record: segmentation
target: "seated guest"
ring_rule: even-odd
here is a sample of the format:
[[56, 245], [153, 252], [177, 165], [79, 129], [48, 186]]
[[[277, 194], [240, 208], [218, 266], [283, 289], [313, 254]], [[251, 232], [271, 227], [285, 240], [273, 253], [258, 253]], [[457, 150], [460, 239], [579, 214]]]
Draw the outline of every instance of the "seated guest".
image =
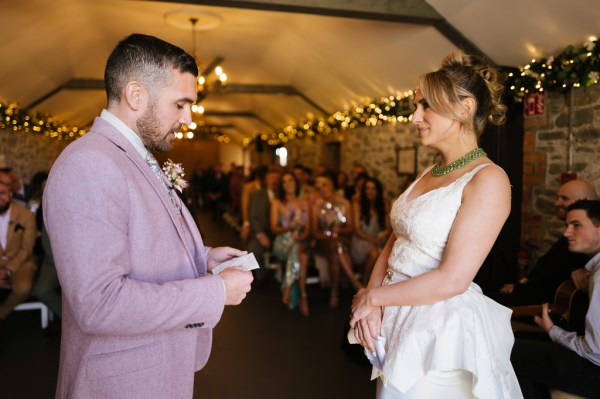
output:
[[225, 208], [229, 201], [229, 188], [228, 177], [224, 172], [221, 163], [216, 163], [207, 177], [206, 186], [206, 192], [207, 204], [212, 213], [212, 219], [215, 221], [219, 220]]
[[11, 290], [5, 301], [0, 304], [0, 328], [4, 320], [8, 317], [15, 307], [28, 298], [30, 293], [36, 269], [35, 259], [33, 255], [33, 248], [37, 233], [34, 216], [28, 209], [12, 203], [12, 192], [11, 188], [12, 178], [9, 173], [0, 171], [0, 286]]
[[36, 196], [39, 196], [39, 203], [35, 215], [38, 232], [38, 239], [35, 245], [39, 247], [39, 261], [40, 269], [38, 277], [31, 294], [49, 307], [52, 312], [60, 318], [62, 318], [62, 309], [61, 296], [59, 292], [60, 286], [47, 231], [46, 232], [43, 216], [43, 207], [42, 203], [43, 193], [48, 176], [47, 172], [41, 172], [32, 177], [32, 185], [35, 180], [39, 187]]
[[292, 170], [300, 186], [300, 197], [307, 199], [314, 193], [314, 188], [311, 183], [312, 175], [312, 169], [309, 168], [300, 164], [295, 164]]
[[600, 398], [600, 201], [580, 200], [569, 206], [564, 234], [568, 242], [568, 248], [573, 252], [581, 253], [593, 258], [586, 263], [585, 268], [590, 274], [588, 290], [590, 303], [586, 316], [585, 332], [583, 336], [578, 336], [576, 332], [568, 332], [553, 324], [549, 316], [547, 303], [543, 305], [541, 315], [534, 318], [535, 323], [550, 335], [551, 342], [547, 342], [517, 339], [513, 348], [511, 360], [523, 393], [526, 399], [549, 398], [549, 389], [552, 388], [589, 398]]
[[279, 169], [268, 169], [264, 179], [264, 184], [261, 188], [250, 195], [248, 214], [250, 229], [249, 240], [246, 249], [254, 254], [260, 266], [260, 268], [253, 271], [255, 280], [255, 286], [261, 286], [267, 284], [268, 273], [266, 266], [265, 256], [271, 249], [273, 236], [270, 226], [270, 206], [271, 202], [275, 197], [279, 187], [281, 173]]
[[[41, 202], [43, 190], [48, 177], [48, 172], [44, 171], [39, 171], [31, 178], [29, 186], [32, 194], [27, 204], [27, 208], [33, 213], [36, 214], [36, 223], [38, 218], [37, 213], [38, 208], [41, 206]], [[38, 229], [39, 231], [39, 224]]]
[[241, 205], [242, 193], [244, 181], [244, 173], [243, 166], [235, 166], [230, 173], [229, 180], [229, 194], [231, 209], [231, 213], [237, 223], [241, 218]]
[[357, 176], [356, 177], [354, 181], [352, 193], [350, 198], [348, 198], [351, 202], [352, 204], [356, 204], [360, 203], [360, 197], [365, 180], [370, 176], [366, 173], [362, 173]]
[[353, 210], [354, 232], [351, 243], [351, 256], [354, 264], [363, 266], [363, 272], [362, 281], [364, 285], [368, 282], [371, 271], [380, 252], [387, 240], [391, 231], [388, 215], [388, 210], [383, 197], [383, 188], [381, 183], [377, 178], [369, 177], [365, 179], [363, 186], [359, 203], [353, 203]]
[[28, 202], [31, 198], [33, 194], [33, 189], [31, 185], [24, 184], [19, 174], [14, 169], [10, 168], [2, 168], [0, 171], [5, 173], [9, 175], [11, 179], [12, 202], [23, 207], [27, 207]]
[[343, 171], [338, 171], [337, 174], [337, 183], [336, 181], [337, 190], [336, 190], [338, 195], [345, 197], [346, 193], [350, 186], [349, 185], [349, 181], [347, 173]]
[[[574, 253], [569, 251], [566, 237], [561, 237], [552, 246], [537, 262], [525, 281], [514, 284], [506, 284], [500, 289], [500, 293], [485, 293], [496, 301], [506, 306], [511, 306], [537, 304], [553, 301], [557, 289], [561, 283], [569, 279], [573, 271], [582, 268], [588, 259], [580, 253]], [[557, 219], [565, 220], [566, 208], [571, 204], [580, 199], [597, 199], [595, 188], [589, 183], [583, 180], [570, 180], [559, 187], [555, 203]]]
[[[344, 195], [347, 200], [352, 201], [353, 197], [357, 194], [357, 191], [360, 191], [360, 185], [359, 180], [363, 180], [368, 174], [366, 168], [362, 165], [358, 164], [354, 166], [351, 174], [350, 181]], [[358, 182], [358, 187], [356, 186]]]
[[240, 208], [242, 223], [240, 231], [240, 236], [243, 244], [247, 244], [250, 234], [250, 223], [248, 214], [251, 194], [260, 189], [264, 186], [264, 180], [267, 169], [265, 166], [260, 166], [252, 171], [247, 181], [244, 183], [242, 188]]
[[334, 308], [338, 307], [340, 265], [356, 291], [362, 287], [352, 269], [352, 264], [348, 249], [348, 243], [351, 237], [353, 230], [351, 206], [349, 201], [337, 195], [334, 184], [335, 178], [326, 173], [317, 177], [315, 181], [315, 187], [320, 196], [315, 202], [311, 211], [311, 223], [313, 236], [315, 240], [315, 254], [328, 259], [331, 286], [330, 307]]
[[273, 199], [271, 206], [271, 231], [276, 234], [273, 245], [273, 253], [284, 265], [284, 272], [282, 280], [282, 302], [291, 308], [295, 307], [297, 301], [292, 294], [292, 288], [296, 283], [300, 292], [299, 310], [305, 316], [309, 315], [306, 287], [308, 261], [307, 250], [307, 239], [310, 232], [309, 227], [309, 217], [308, 202], [304, 199], [299, 197], [300, 188], [293, 172], [285, 172], [282, 176], [277, 198]]
[[321, 176], [327, 173], [328, 173], [328, 169], [326, 167], [323, 163], [320, 163], [316, 165], [314, 169], [314, 176], [316, 177]]

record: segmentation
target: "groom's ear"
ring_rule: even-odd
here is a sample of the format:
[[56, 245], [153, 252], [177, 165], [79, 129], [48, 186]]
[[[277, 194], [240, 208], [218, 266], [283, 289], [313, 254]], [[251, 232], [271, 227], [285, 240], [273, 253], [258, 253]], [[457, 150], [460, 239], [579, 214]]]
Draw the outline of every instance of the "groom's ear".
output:
[[126, 84], [123, 90], [122, 97], [122, 101], [125, 101], [126, 103], [132, 111], [136, 112], [144, 109], [147, 103], [148, 98], [148, 94], [146, 89], [140, 82], [136, 81], [131, 81]]

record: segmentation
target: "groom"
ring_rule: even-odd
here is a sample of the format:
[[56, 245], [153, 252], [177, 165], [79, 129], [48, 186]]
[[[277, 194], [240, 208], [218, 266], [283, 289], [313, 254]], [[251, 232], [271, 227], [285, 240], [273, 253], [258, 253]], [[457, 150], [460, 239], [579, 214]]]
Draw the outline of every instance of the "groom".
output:
[[152, 36], [133, 34], [119, 43], [106, 62], [105, 77], [108, 106], [95, 121], [89, 133], [66, 148], [52, 168], [44, 194], [44, 214], [63, 294], [63, 325], [57, 398], [192, 398], [194, 372], [204, 366], [210, 354], [212, 330], [219, 320], [225, 305], [239, 305], [250, 288], [252, 274], [231, 267], [215, 277], [209, 272], [219, 263], [245, 253], [229, 247], [213, 248], [205, 247], [194, 220], [173, 190], [173, 185], [160, 170], [150, 151], [168, 151], [180, 126], [191, 122], [191, 106], [196, 99], [197, 66], [193, 58], [181, 49]]

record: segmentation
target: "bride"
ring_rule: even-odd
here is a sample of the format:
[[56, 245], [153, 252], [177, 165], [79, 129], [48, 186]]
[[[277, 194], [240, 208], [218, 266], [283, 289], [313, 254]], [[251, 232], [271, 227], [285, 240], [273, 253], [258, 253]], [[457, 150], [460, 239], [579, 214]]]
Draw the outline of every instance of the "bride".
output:
[[373, 369], [373, 378], [378, 378], [377, 399], [408, 398], [453, 398], [513, 399], [522, 397], [509, 357], [514, 339], [510, 326], [510, 310], [485, 297], [473, 279], [489, 252], [510, 212], [510, 183], [504, 171], [490, 160], [477, 143], [487, 121], [497, 124], [504, 123], [506, 107], [499, 101], [503, 90], [496, 70], [482, 59], [456, 51], [444, 58], [441, 69], [421, 76], [415, 98], [415, 111], [411, 122], [417, 127], [421, 145], [439, 150], [442, 162], [426, 169], [394, 203], [390, 216], [394, 232], [377, 260], [367, 287], [356, 294], [352, 304], [351, 324], [357, 339], [366, 349], [369, 357], [382, 345], [386, 353], [382, 363]]

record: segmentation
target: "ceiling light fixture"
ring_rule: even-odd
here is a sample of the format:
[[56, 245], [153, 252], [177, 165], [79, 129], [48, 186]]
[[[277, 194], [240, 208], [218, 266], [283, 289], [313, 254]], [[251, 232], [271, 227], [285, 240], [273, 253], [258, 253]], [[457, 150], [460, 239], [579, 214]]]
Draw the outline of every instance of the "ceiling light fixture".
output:
[[[226, 84], [227, 76], [220, 65], [215, 65], [214, 68], [210, 67], [206, 68], [203, 72], [201, 69], [201, 63], [197, 61], [199, 58], [196, 49], [196, 37], [199, 18], [195, 16], [188, 18], [191, 25], [192, 37], [192, 54], [198, 65], [199, 69], [199, 75], [197, 81], [197, 88], [199, 100], [203, 99], [206, 96], [207, 92], [217, 90], [221, 87]], [[203, 107], [199, 107], [203, 111]]]
[[164, 15], [166, 22], [170, 25], [179, 29], [190, 30], [192, 35], [192, 50], [191, 54], [196, 61], [198, 66], [199, 74], [197, 80], [197, 99], [196, 103], [192, 105], [193, 121], [189, 126], [184, 126], [177, 136], [178, 139], [205, 138], [209, 138], [216, 139], [221, 142], [228, 142], [230, 138], [209, 127], [203, 117], [204, 111], [204, 107], [199, 104], [209, 93], [217, 91], [227, 83], [227, 75], [219, 64], [223, 61], [223, 57], [218, 56], [211, 62], [205, 65], [201, 62], [197, 50], [196, 44], [198, 32], [213, 29], [220, 25], [223, 20], [221, 16], [217, 14], [203, 10], [189, 9], [182, 9], [168, 12]]

